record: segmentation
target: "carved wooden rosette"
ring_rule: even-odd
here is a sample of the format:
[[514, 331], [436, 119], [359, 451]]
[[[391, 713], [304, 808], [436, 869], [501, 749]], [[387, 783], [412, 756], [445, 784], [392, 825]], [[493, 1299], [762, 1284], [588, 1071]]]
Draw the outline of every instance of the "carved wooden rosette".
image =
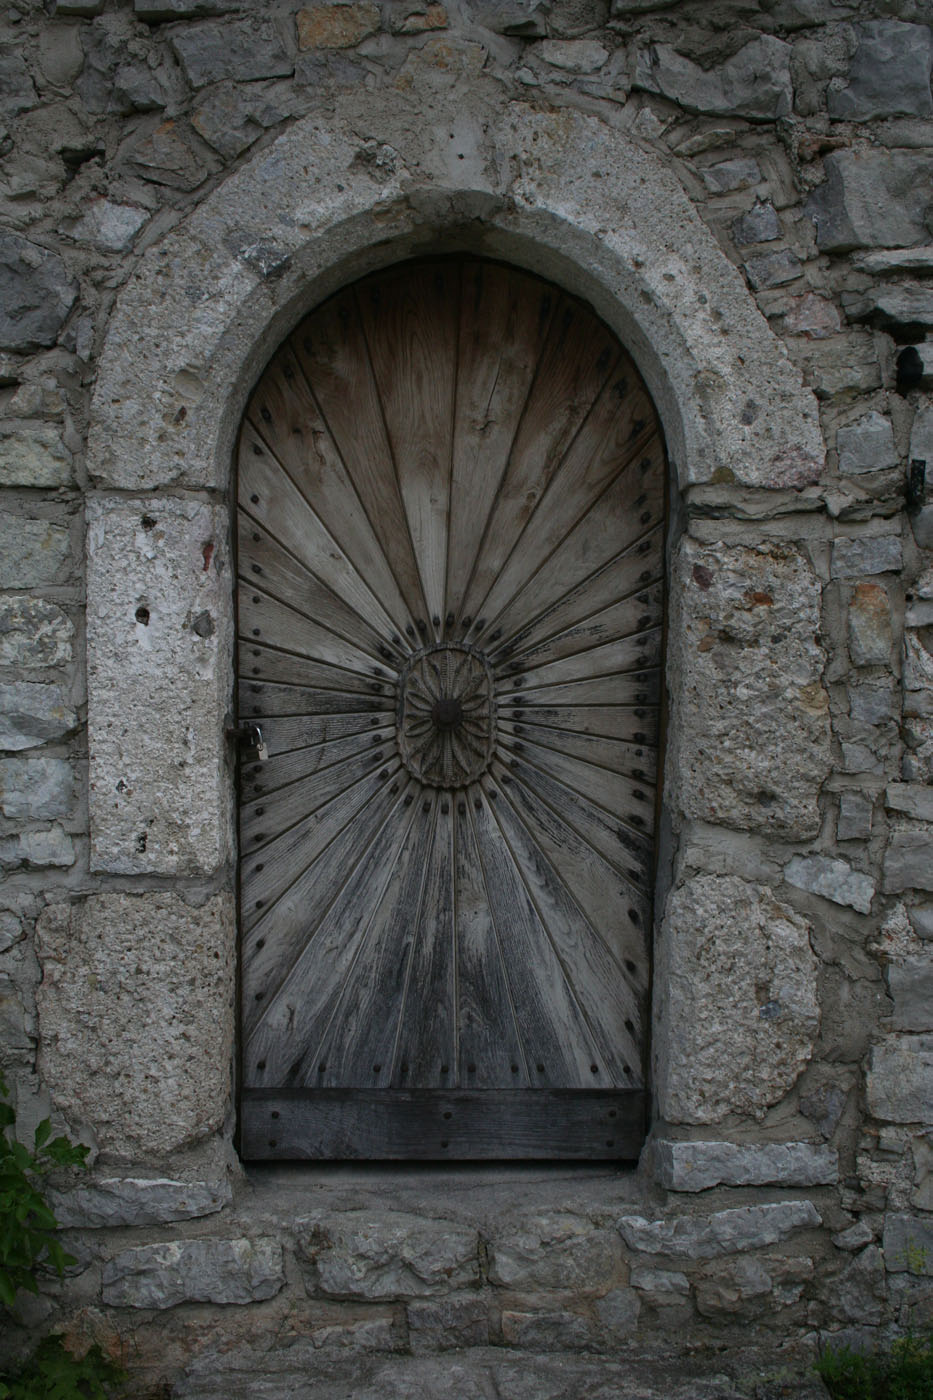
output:
[[304, 320], [275, 355], [251, 397], [238, 445], [238, 718], [260, 721], [270, 758], [241, 772], [242, 1144], [246, 1156], [626, 1156], [642, 1139], [663, 590], [664, 448], [655, 411], [634, 365], [614, 336], [584, 305], [528, 273], [474, 258], [393, 267], [341, 292]]

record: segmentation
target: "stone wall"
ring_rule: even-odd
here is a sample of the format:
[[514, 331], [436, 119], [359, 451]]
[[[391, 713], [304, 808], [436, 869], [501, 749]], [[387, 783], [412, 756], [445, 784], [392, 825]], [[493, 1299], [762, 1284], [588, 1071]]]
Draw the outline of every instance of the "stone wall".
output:
[[[551, 1395], [635, 1383], [678, 1394], [664, 1367], [676, 1337], [696, 1394], [748, 1393], [763, 1375], [805, 1364], [826, 1335], [869, 1340], [930, 1320], [933, 1247], [933, 512], [923, 480], [933, 456], [933, 96], [933, 6], [925, 0], [550, 0], [298, 4], [211, 0], [11, 0], [0, 20], [0, 1023], [4, 1065], [25, 1131], [47, 1112], [92, 1146], [91, 1174], [56, 1197], [79, 1263], [23, 1311], [14, 1349], [40, 1326], [101, 1339], [128, 1362], [137, 1394], [209, 1397], [319, 1395]], [[230, 697], [229, 452], [244, 397], [268, 354], [297, 317], [344, 280], [411, 252], [459, 246], [521, 260], [588, 297], [631, 346], [659, 405], [679, 482], [670, 575], [670, 717], [655, 965], [652, 1136], [637, 1170], [243, 1171], [233, 1151], [234, 916], [230, 776], [221, 728]]]

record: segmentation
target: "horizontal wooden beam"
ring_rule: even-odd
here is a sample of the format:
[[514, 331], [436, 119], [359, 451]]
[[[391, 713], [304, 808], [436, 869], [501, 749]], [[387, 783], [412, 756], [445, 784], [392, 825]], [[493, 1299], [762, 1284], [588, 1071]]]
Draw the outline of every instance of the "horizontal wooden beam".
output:
[[245, 1090], [241, 1101], [240, 1152], [245, 1160], [409, 1160], [636, 1159], [645, 1136], [646, 1098], [644, 1090], [334, 1090]]

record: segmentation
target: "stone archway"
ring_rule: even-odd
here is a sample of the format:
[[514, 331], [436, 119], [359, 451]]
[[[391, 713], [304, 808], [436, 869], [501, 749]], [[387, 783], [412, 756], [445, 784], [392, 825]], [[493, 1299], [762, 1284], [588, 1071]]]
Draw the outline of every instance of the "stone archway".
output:
[[[378, 134], [363, 141], [317, 118], [299, 122], [211, 193], [173, 232], [146, 253], [110, 319], [92, 410], [88, 470], [95, 487], [89, 498], [88, 615], [92, 868], [109, 875], [205, 879], [229, 902], [232, 839], [229, 756], [223, 730], [229, 710], [232, 642], [226, 488], [234, 434], [247, 394], [271, 350], [307, 309], [354, 276], [420, 251], [479, 251], [531, 269], [584, 297], [630, 349], [658, 407], [681, 488], [726, 481], [763, 489], [804, 487], [819, 476], [823, 455], [815, 404], [748, 293], [670, 172], [626, 136], [580, 113], [500, 110], [472, 124], [450, 111], [451, 158], [428, 160], [413, 133], [414, 108], [403, 93], [387, 97]], [[722, 775], [694, 763], [691, 774], [713, 796]], [[217, 949], [230, 956], [227, 915], [216, 924]], [[229, 1030], [233, 1014], [226, 991], [213, 1012]], [[194, 987], [173, 1011], [182, 1025], [198, 994]], [[687, 1102], [666, 1073], [665, 1104]], [[807, 765], [824, 741], [817, 732], [798, 760]], [[675, 726], [685, 681], [683, 667], [671, 701]], [[204, 1131], [221, 1123], [227, 1103], [217, 1099]], [[686, 800], [675, 784], [671, 798], [675, 816]], [[190, 1141], [194, 1125], [186, 1123], [176, 1139]], [[164, 1082], [168, 1118], [172, 1083]]]

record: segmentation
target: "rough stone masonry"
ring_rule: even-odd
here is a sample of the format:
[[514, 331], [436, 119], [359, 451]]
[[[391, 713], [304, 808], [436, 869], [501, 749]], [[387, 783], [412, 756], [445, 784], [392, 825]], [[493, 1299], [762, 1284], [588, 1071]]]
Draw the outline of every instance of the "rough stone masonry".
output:
[[[867, 1346], [933, 1320], [933, 13], [932, 0], [270, 0], [8, 0], [0, 20], [0, 1059], [25, 1133], [45, 1114], [91, 1147], [90, 1172], [55, 1184], [54, 1204], [78, 1263], [20, 1308], [1, 1345], [12, 1356], [55, 1327], [79, 1347], [98, 1339], [130, 1368], [133, 1395], [211, 1400], [390, 1396], [765, 1395], [780, 1376], [816, 1395], [806, 1369], [827, 1338]], [[232, 778], [222, 730], [231, 695], [232, 587], [227, 495], [232, 440], [247, 391], [285, 332], [319, 299], [382, 260], [456, 246], [524, 262], [591, 300], [627, 341], [657, 400], [674, 465], [667, 668], [670, 703], [655, 938], [651, 1133], [637, 1168], [243, 1169], [234, 1151], [235, 911]]]

